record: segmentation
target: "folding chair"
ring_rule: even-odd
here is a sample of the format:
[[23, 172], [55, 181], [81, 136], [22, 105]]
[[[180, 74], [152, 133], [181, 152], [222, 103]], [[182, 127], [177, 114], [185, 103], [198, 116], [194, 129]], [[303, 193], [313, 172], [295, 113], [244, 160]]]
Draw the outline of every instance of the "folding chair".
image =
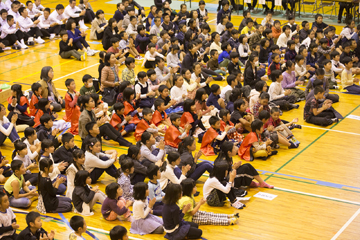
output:
[[319, 7], [318, 6], [317, 10], [321, 9], [323, 17], [324, 15], [324, 13], [326, 13], [330, 12], [330, 10], [325, 12], [324, 12], [324, 6], [325, 7], [330, 7], [331, 9], [330, 20], [333, 17], [337, 18], [337, 9], [336, 11], [337, 5], [335, 1], [333, 2], [329, 2], [327, 1], [323, 2], [323, 0], [321, 0]]
[[[311, 1], [301, 0], [302, 9], [305, 16], [312, 16], [310, 17], [314, 16], [314, 12], [318, 11], [317, 10], [317, 0], [314, 0], [314, 2]], [[312, 5], [313, 7], [312, 11], [310, 15], [306, 14], [304, 13], [306, 13], [305, 10], [305, 5]]]

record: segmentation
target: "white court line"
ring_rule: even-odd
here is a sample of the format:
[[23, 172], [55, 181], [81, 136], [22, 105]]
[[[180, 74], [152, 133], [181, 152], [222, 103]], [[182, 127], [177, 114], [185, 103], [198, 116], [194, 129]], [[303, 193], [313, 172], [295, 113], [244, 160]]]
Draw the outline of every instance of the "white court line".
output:
[[99, 65], [101, 63], [98, 63], [94, 64], [90, 66], [83, 68], [74, 72], [72, 72], [68, 74], [61, 77], [57, 78], [51, 81], [53, 81], [53, 82], [64, 78], [71, 75], [82, 71], [95, 66]]
[[332, 240], [333, 240], [337, 239], [340, 235], [351, 223], [360, 213], [360, 207], [354, 214], [343, 226], [331, 239]]
[[207, 21], [207, 23], [212, 22], [218, 19], [217, 18]]
[[284, 192], [289, 192], [296, 193], [309, 196], [316, 197], [324, 199], [337, 201], [347, 203], [358, 205], [360, 205], [360, 202], [356, 202], [342, 199], [334, 198], [320, 195], [314, 194], [298, 191], [278, 187], [274, 187], [274, 189], [281, 190], [286, 191]]
[[330, 129], [323, 128], [310, 126], [304, 125], [301, 126], [303, 127], [317, 129], [325, 131], [330, 131], [342, 133], [353, 135], [357, 135], [360, 136], [360, 134], [358, 133], [349, 132], [343, 131], [338, 130]]

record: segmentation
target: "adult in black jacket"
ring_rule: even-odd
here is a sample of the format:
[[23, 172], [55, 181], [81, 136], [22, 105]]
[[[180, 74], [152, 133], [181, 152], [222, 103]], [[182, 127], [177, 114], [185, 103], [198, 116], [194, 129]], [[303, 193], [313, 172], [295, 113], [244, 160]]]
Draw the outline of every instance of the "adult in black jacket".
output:
[[111, 46], [110, 40], [112, 37], [116, 37], [120, 40], [121, 40], [119, 35], [119, 31], [118, 29], [116, 20], [113, 18], [111, 18], [108, 23], [108, 25], [105, 29], [104, 31], [104, 35], [102, 40], [103, 48], [106, 50], [110, 48]]

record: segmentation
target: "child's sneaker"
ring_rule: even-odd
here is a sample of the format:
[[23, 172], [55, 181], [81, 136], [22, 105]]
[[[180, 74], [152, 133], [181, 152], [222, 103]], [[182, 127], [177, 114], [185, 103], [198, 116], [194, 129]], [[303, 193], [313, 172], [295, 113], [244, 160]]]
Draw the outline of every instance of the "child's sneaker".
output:
[[252, 181], [250, 185], [251, 188], [255, 188], [259, 187], [260, 184], [258, 182]]
[[269, 156], [272, 156], [277, 154], [279, 152], [275, 150], [274, 151], [273, 150]]
[[264, 181], [261, 183], [260, 182], [260, 187], [264, 188], [268, 188], [272, 189], [275, 187], [272, 185], [270, 185]]
[[242, 209], [247, 206], [244, 205], [246, 204], [241, 203], [238, 199], [237, 201], [231, 204], [231, 206], [237, 209]]
[[334, 119], [330, 119], [334, 122], [332, 123], [336, 123], [340, 120], [336, 118], [332, 118]]
[[51, 40], [55, 38], [56, 34], [52, 33], [52, 35], [51, 33], [49, 39]]
[[235, 213], [237, 214], [233, 214], [234, 219], [235, 218], [239, 218], [239, 216], [240, 218], [239, 213]]
[[333, 89], [339, 89], [339, 86], [335, 85], [334, 87], [333, 85]]
[[134, 58], [137, 60], [142, 60], [143, 58], [139, 55]]
[[298, 145], [291, 141], [288, 142], [291, 144], [288, 148], [290, 149], [297, 148], [298, 148]]
[[230, 221], [230, 225], [235, 225], [237, 222], [237, 218], [231, 218]]

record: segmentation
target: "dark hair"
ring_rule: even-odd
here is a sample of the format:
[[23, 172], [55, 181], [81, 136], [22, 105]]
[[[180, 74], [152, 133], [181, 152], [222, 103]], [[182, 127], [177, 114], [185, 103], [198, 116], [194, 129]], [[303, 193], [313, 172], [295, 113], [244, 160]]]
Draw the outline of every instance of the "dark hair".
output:
[[222, 50], [225, 51], [226, 51], [227, 47], [231, 44], [228, 42], [224, 42], [221, 47]]
[[167, 185], [166, 192], [163, 201], [164, 204], [171, 205], [176, 204], [181, 197], [182, 192], [182, 188], [181, 185], [177, 184], [175, 184], [171, 183]]
[[324, 91], [323, 87], [321, 86], [316, 86], [314, 89], [314, 95], [317, 95], [319, 93], [323, 93]]
[[[46, 167], [49, 171], [49, 168], [54, 164], [53, 161], [49, 158], [42, 158], [41, 160], [40, 158], [39, 165], [39, 170], [40, 170], [38, 174], [38, 184], [39, 184], [41, 176], [41, 171], [44, 172]], [[39, 187], [38, 191], [40, 195], [41, 193], [41, 191]], [[21, 161], [19, 160], [13, 160], [16, 161]], [[44, 139], [42, 143], [45, 141]]]
[[261, 38], [260, 45], [263, 47], [265, 47], [266, 41], [270, 41], [268, 40], [270, 39], [264, 38], [262, 40]]
[[175, 121], [180, 118], [181, 118], [181, 115], [180, 115], [176, 113], [172, 113], [170, 116], [170, 120], [171, 122]]
[[107, 52], [104, 59], [104, 63], [106, 66], [110, 66], [110, 61], [109, 63], [112, 54], [113, 55], [115, 54], [110, 52], [108, 54]]
[[294, 40], [291, 40], [287, 41], [287, 46], [290, 47], [291, 45], [295, 45], [295, 41]]
[[210, 89], [212, 93], [216, 93], [220, 88], [220, 86], [216, 84], [213, 84]]
[[[280, 70], [276, 70], [272, 71], [270, 76], [272, 81], [274, 82], [278, 81], [277, 80], [280, 76], [281, 74], [282, 76], [282, 71]], [[298, 54], [297, 56], [299, 56]]]
[[325, 44], [329, 43], [328, 42], [327, 39], [323, 38], [319, 40], [320, 45]]
[[316, 68], [315, 74], [316, 76], [325, 75], [325, 70], [322, 68], [318, 68], [317, 70]]
[[155, 110], [158, 110], [158, 106], [159, 107], [164, 103], [165, 103], [163, 99], [159, 98], [155, 100], [154, 104]]
[[232, 152], [232, 151], [234, 147], [234, 143], [230, 141], [224, 141], [221, 145], [221, 149], [219, 154], [214, 163], [220, 161], [224, 160], [228, 163], [229, 167], [231, 167], [233, 162], [232, 157], [229, 157], [228, 152]]
[[294, 64], [291, 60], [287, 60], [289, 61], [286, 61], [285, 66], [283, 69], [283, 71], [285, 71], [292, 67]]
[[231, 52], [230, 55], [230, 59], [234, 59], [239, 57], [239, 54], [235, 51], [233, 52]]
[[322, 63], [323, 66], [328, 65], [326, 64], [331, 63], [331, 60], [327, 59], [325, 59]]
[[131, 95], [134, 95], [135, 94], [135, 90], [131, 88], [126, 87], [123, 92], [123, 97], [124, 101], [130, 102], [131, 101], [130, 99]]
[[323, 18], [324, 17], [320, 14], [316, 14], [315, 17], [315, 22], [319, 17]]
[[266, 83], [265, 81], [259, 81], [257, 82], [256, 82], [255, 86], [255, 90], [259, 92], [261, 92], [263, 88]]
[[111, 46], [112, 45], [116, 43], [120, 41], [119, 40], [117, 37], [111, 37], [110, 42]]
[[38, 108], [44, 112], [44, 115], [47, 111], [45, 108], [46, 105], [49, 104], [50, 100], [49, 102], [48, 98], [40, 98], [38, 102]]
[[335, 58], [337, 56], [341, 54], [339, 52], [335, 50], [336, 51], [332, 51], [330, 54], [331, 59]]
[[100, 9], [96, 11], [95, 17], [98, 19], [99, 19], [99, 15], [102, 14], [104, 14], [104, 11]]
[[58, 4], [57, 6], [56, 4], [56, 10], [60, 10], [65, 8], [64, 7], [62, 4]]
[[[255, 54], [250, 54], [249, 58], [245, 65], [244, 78], [246, 78], [247, 74], [247, 73], [246, 69], [248, 68], [252, 68], [252, 67], [251, 63], [254, 62], [255, 58], [259, 56], [253, 55]], [[273, 54], [272, 57], [274, 56]]]
[[269, 93], [265, 92], [262, 92], [259, 97], [259, 100], [265, 99], [270, 100], [270, 96]]
[[241, 107], [241, 106], [245, 104], [245, 101], [243, 99], [239, 99], [235, 101], [234, 104], [234, 109], [236, 110]]
[[120, 111], [125, 108], [123, 103], [119, 102], [116, 102], [113, 106], [113, 110], [114, 108], [115, 112]]
[[182, 191], [182, 195], [185, 196], [192, 197], [192, 193], [194, 188], [196, 185], [195, 181], [193, 179], [189, 178], [186, 178], [188, 179], [184, 179], [181, 183]]
[[300, 61], [305, 59], [304, 56], [303, 56], [299, 54], [297, 56], [296, 54], [295, 61], [297, 63]]
[[74, 21], [76, 20], [70, 18], [70, 20], [69, 18], [66, 24], [66, 30], [71, 30], [72, 28], [72, 24], [77, 22]]
[[258, 120], [260, 119], [255, 119], [251, 124], [251, 128], [252, 132], [256, 132], [256, 130], [260, 130], [263, 125], [262, 121]]
[[286, 26], [283, 26], [282, 31], [284, 32], [288, 29], [292, 30], [290, 29], [292, 28], [288, 25], [284, 25]]
[[50, 139], [43, 139], [41, 143], [41, 148], [44, 152], [45, 150], [46, 149], [54, 146], [54, 144], [52, 140]]
[[192, 106], [195, 105], [195, 101], [191, 99], [186, 99], [184, 102], [183, 108], [184, 112], [190, 112], [190, 113], [192, 112], [191, 109]]
[[[164, 61], [161, 57], [157, 56], [155, 58], [155, 64], [158, 65], [158, 63], [162, 62], [163, 61]], [[149, 45], [150, 45], [150, 44], [149, 43]]]
[[12, 160], [11, 164], [11, 168], [14, 173], [16, 170], [20, 170], [20, 169], [23, 164], [24, 163], [20, 160]]
[[172, 151], [168, 153], [167, 161], [170, 163], [168, 164], [170, 164], [176, 161], [180, 158], [180, 154], [178, 152]]
[[72, 82], [74, 82], [74, 79], [68, 78], [70, 79], [66, 79], [65, 84], [66, 87], [69, 87]]
[[129, 170], [130, 173], [131, 168], [134, 167], [134, 163], [132, 159], [128, 158], [126, 159], [124, 159], [121, 163], [121, 172], [123, 172], [123, 173], [127, 171], [125, 170]]
[[42, 87], [40, 83], [36, 82], [32, 84], [31, 87], [32, 92], [35, 94], [35, 91], [38, 91], [40, 87]]
[[74, 215], [76, 216], [72, 216], [70, 220], [70, 225], [72, 229], [76, 232], [77, 232], [79, 228], [83, 228], [85, 221], [83, 217], [82, 216]]
[[22, 86], [19, 84], [14, 84], [11, 86], [11, 90], [15, 92], [16, 92], [16, 98], [18, 103], [20, 104], [21, 101], [20, 100], [21, 97], [24, 96], [22, 90]]
[[13, 160], [16, 155], [18, 151], [22, 151], [23, 149], [27, 148], [27, 146], [22, 140], [18, 139], [14, 141], [14, 150], [12, 156], [12, 158]]
[[71, 135], [73, 134], [67, 132], [66, 134], [65, 132], [62, 136], [62, 140], [63, 144], [70, 142], [72, 138], [73, 140], [74, 136], [75, 135]]
[[318, 48], [318, 45], [316, 43], [312, 43], [309, 45], [309, 49], [307, 50], [312, 51], [314, 49]]
[[213, 177], [217, 178], [220, 182], [224, 180], [226, 176], [226, 172], [229, 168], [229, 163], [228, 165], [227, 161], [217, 161], [219, 162], [214, 162], [214, 167], [212, 173], [210, 174], [210, 178], [214, 178]]
[[150, 140], [150, 139], [152, 135], [152, 133], [146, 131], [141, 135], [141, 139], [137, 144], [137, 146], [139, 147], [142, 145], [139, 143], [146, 144], [147, 141]]
[[216, 124], [216, 123], [220, 121], [219, 117], [215, 116], [211, 116], [209, 119], [209, 123], [211, 127], [212, 126]]
[[110, 234], [110, 239], [112, 240], [116, 240], [123, 239], [123, 238], [127, 233], [127, 229], [125, 227], [118, 225], [114, 227], [110, 230], [109, 236]]
[[181, 154], [185, 152], [188, 152], [188, 146], [190, 146], [194, 143], [195, 139], [195, 138], [191, 136], [188, 136], [184, 138], [179, 144], [178, 148], [178, 152]]
[[122, 81], [119, 86], [119, 92], [122, 93], [123, 93], [124, 89], [126, 88], [130, 85], [131, 85], [130, 81]]
[[316, 79], [315, 79], [312, 84], [313, 87], [319, 86], [323, 86], [323, 84], [322, 80]]
[[138, 24], [137, 29], [138, 34], [140, 34], [140, 31], [145, 30], [145, 27], [143, 25], [139, 25]]
[[352, 61], [351, 57], [344, 57], [342, 61], [343, 64], [346, 65], [351, 62], [352, 62]]
[[90, 147], [94, 147], [94, 145], [98, 142], [99, 142], [101, 141], [97, 138], [90, 138], [87, 142], [86, 150], [90, 152], [91, 152], [91, 151]]
[[48, 114], [46, 113], [44, 114], [40, 117], [40, 121], [41, 125], [45, 125], [45, 123], [48, 123], [51, 119], [52, 121], [52, 117]]
[[219, 116], [222, 120], [223, 118], [223, 117], [227, 116], [230, 112], [228, 109], [221, 109], [219, 113]]
[[93, 129], [94, 125], [98, 124], [97, 123], [93, 121], [88, 123], [85, 125], [86, 132], [87, 131], [90, 135], [90, 132], [89, 131]]
[[113, 182], [109, 184], [108, 184], [105, 189], [105, 192], [108, 198], [113, 199], [115, 200], [117, 195], [117, 191], [120, 186], [117, 182]]
[[30, 227], [30, 223], [35, 223], [36, 218], [41, 217], [40, 213], [33, 211], [29, 212], [26, 216], [26, 222], [28, 226], [29, 227]]
[[85, 156], [85, 154], [83, 150], [79, 149], [75, 149], [72, 154], [73, 156], [72, 162], [75, 167], [79, 170], [76, 164], [76, 161], [74, 160], [77, 160], [81, 158], [84, 158]]
[[144, 117], [145, 116], [149, 114], [152, 114], [153, 113], [151, 109], [149, 108], [144, 108], [142, 113]]
[[140, 148], [139, 147], [135, 145], [131, 145], [128, 149], [128, 154], [126, 155], [130, 158], [135, 160], [138, 155], [140, 151]]
[[202, 101], [202, 96], [205, 94], [207, 94], [205, 89], [203, 88], [199, 88], [196, 92], [195, 97], [195, 101], [199, 101], [201, 104], [203, 100]]
[[133, 188], [133, 196], [135, 200], [146, 200], [146, 191], [148, 188], [148, 184], [147, 184], [144, 182], [139, 182], [135, 184]]
[[27, 127], [24, 131], [24, 136], [26, 139], [35, 134], [36, 134], [35, 129], [31, 127]]
[[159, 167], [158, 166], [154, 164], [150, 164], [148, 168], [147, 169], [146, 173], [147, 177], [151, 180], [153, 179], [153, 176], [156, 176], [159, 170]]
[[268, 111], [264, 110], [262, 110], [259, 114], [259, 119], [261, 120], [265, 119], [265, 120], [270, 118], [270, 113]]
[[147, 72], [141, 71], [137, 74], [137, 77], [139, 80], [145, 78], [147, 76], [146, 73]]
[[76, 173], [74, 183], [75, 186], [84, 186], [86, 185], [86, 181], [87, 179], [90, 175], [91, 174], [87, 171], [84, 170], [80, 170]]
[[267, 37], [268, 34], [272, 33], [272, 30], [268, 28], [266, 28], [263, 32], [263, 36], [266, 37]]

